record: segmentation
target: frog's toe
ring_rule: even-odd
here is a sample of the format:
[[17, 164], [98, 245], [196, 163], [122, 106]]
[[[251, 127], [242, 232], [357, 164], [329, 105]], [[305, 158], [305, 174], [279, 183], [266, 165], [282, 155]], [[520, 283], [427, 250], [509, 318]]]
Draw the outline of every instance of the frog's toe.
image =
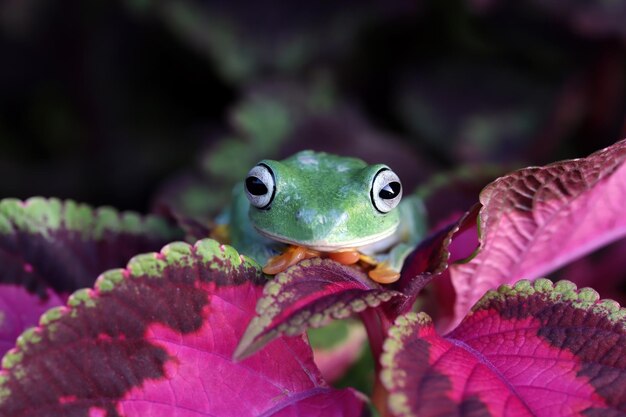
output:
[[263, 268], [263, 273], [270, 275], [274, 275], [283, 271], [302, 260], [313, 256], [313, 254], [306, 248], [298, 246], [290, 246], [286, 251], [279, 255], [270, 258], [267, 263]]
[[381, 284], [389, 284], [397, 281], [400, 277], [400, 273], [389, 266], [385, 261], [376, 265], [376, 267], [372, 269], [368, 272], [368, 276], [374, 281]]
[[344, 265], [352, 265], [356, 263], [360, 260], [361, 256], [359, 252], [355, 251], [346, 251], [340, 252], [329, 253], [328, 256], [331, 259]]

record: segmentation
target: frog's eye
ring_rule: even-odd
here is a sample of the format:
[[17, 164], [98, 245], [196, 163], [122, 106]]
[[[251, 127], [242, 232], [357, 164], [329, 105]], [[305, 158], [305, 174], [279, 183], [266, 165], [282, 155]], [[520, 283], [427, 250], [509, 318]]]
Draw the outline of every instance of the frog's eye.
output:
[[246, 195], [251, 204], [256, 207], [262, 209], [268, 208], [274, 197], [276, 189], [274, 175], [271, 169], [266, 164], [259, 164], [251, 169], [248, 173], [245, 182], [245, 189]]
[[402, 186], [399, 177], [392, 171], [386, 168], [385, 168], [377, 172], [372, 184], [371, 195], [372, 203], [377, 210], [382, 213], [387, 213], [397, 206], [401, 199], [402, 195]]

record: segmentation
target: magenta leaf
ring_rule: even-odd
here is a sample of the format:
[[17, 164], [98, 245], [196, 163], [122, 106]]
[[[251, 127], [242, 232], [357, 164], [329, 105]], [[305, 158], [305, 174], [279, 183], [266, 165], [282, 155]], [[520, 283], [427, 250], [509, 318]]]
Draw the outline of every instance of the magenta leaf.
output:
[[356, 416], [367, 414], [363, 399], [352, 390], [336, 390], [328, 387], [313, 362], [311, 349], [303, 338], [285, 338], [274, 341], [263, 352], [238, 364], [231, 360], [233, 351], [252, 315], [265, 278], [257, 265], [231, 248], [207, 239], [194, 244], [171, 243], [160, 252], [133, 257], [126, 269], [109, 270], [98, 278], [95, 289], [81, 290], [71, 296], [67, 306], [51, 310], [42, 316], [40, 326], [20, 336], [17, 347], [5, 355], [0, 376], [0, 415], [14, 416], [39, 415], [115, 416], [194, 416], [203, 415], [236, 416]]
[[480, 200], [483, 206], [480, 212], [481, 250], [469, 263], [452, 265], [450, 269], [451, 278], [456, 290], [457, 299], [455, 314], [457, 323], [486, 291], [505, 283], [511, 283], [523, 278], [537, 278], [601, 246], [626, 235], [626, 220], [623, 203], [626, 199], [626, 139], [584, 158], [564, 161], [541, 167], [526, 168], [500, 178], [486, 187], [480, 195]]
[[35, 197], [27, 200], [5, 199], [0, 201], [0, 282], [19, 284], [44, 297], [49, 287], [61, 293], [92, 285], [98, 274], [107, 269], [123, 266], [134, 254], [158, 249], [166, 243], [181, 237], [180, 231], [167, 224], [163, 219], [155, 216], [142, 217], [136, 213], [128, 212], [120, 213], [109, 207], [94, 208], [69, 200], [47, 199]]
[[[388, 315], [393, 317], [405, 313], [411, 309], [417, 297], [426, 285], [439, 282], [442, 278], [433, 279], [443, 274], [449, 280], [447, 270], [449, 263], [464, 259], [472, 254], [479, 244], [475, 238], [475, 220], [480, 206], [475, 205], [471, 210], [454, 222], [433, 233], [421, 242], [407, 258], [403, 267], [400, 280], [388, 287], [401, 293], [406, 297], [384, 306]], [[446, 300], [446, 306], [455, 299], [453, 293], [450, 300]]]
[[31, 294], [23, 287], [16, 285], [0, 284], [0, 356], [5, 354], [9, 349], [15, 346], [16, 340], [19, 335], [28, 328], [37, 324], [41, 315], [50, 308], [59, 306], [65, 304], [65, 300], [50, 289], [43, 298], [35, 294]]
[[405, 298], [401, 293], [387, 289], [371, 280], [363, 273], [355, 269], [327, 259], [313, 258], [302, 262], [277, 275], [273, 281], [267, 283], [257, 306], [256, 315], [249, 325], [235, 353], [235, 357], [244, 358], [256, 352], [279, 335], [295, 335], [303, 333], [309, 327], [319, 327], [325, 324], [331, 319], [342, 319], [363, 311], [369, 307], [376, 307], [391, 300], [397, 301]]
[[485, 295], [457, 328], [446, 336], [438, 335], [429, 316], [424, 313], [410, 313], [397, 319], [384, 346], [382, 381], [389, 391], [389, 407], [396, 416], [418, 416], [422, 417], [448, 415], [462, 416], [616, 416], [626, 414], [626, 310], [611, 300], [600, 301], [597, 293], [589, 288], [579, 290], [570, 282], [562, 281], [554, 285], [550, 280], [540, 279], [533, 283], [523, 279], [513, 287], [506, 285]]

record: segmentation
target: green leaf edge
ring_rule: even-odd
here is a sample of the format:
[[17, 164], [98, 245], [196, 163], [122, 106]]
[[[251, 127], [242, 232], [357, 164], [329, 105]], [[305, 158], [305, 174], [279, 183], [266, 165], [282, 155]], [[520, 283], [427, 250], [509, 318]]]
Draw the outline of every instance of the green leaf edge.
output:
[[282, 287], [291, 282], [293, 273], [298, 270], [335, 261], [319, 258], [312, 258], [303, 261], [276, 275], [274, 279], [265, 285], [262, 296], [257, 302], [256, 313], [246, 329], [233, 355], [234, 360], [240, 361], [260, 350], [266, 343], [280, 335], [295, 336], [303, 333], [309, 328], [318, 328], [324, 326], [329, 319], [345, 319], [368, 308], [376, 308], [382, 303], [390, 301], [394, 296], [401, 295], [401, 293], [390, 290], [375, 294], [371, 294], [361, 299], [354, 300], [348, 305], [340, 303], [335, 304], [323, 312], [314, 314], [306, 310], [257, 339], [264, 330], [281, 311], [275, 303], [278, 296], [286, 297], [287, 293], [280, 293]]
[[[621, 307], [616, 301], [609, 299], [600, 300], [599, 293], [588, 286], [578, 290], [574, 283], [564, 280], [554, 283], [548, 279], [542, 278], [534, 281], [523, 279], [512, 285], [506, 284], [501, 285], [497, 290], [490, 290], [475, 304], [467, 316], [468, 317], [481, 310], [488, 308], [491, 302], [495, 300], [503, 301], [508, 297], [527, 297], [537, 294], [543, 294], [549, 296], [549, 300], [556, 303], [565, 302], [570, 303], [572, 307], [588, 311], [607, 318], [612, 322], [621, 325], [622, 329], [626, 330], [626, 308]], [[380, 375], [381, 381], [387, 390], [389, 390], [388, 405], [395, 417], [416, 417], [410, 410], [407, 396], [402, 393], [390, 391], [403, 385], [405, 375], [402, 370], [397, 370], [394, 358], [404, 345], [404, 339], [413, 333], [412, 328], [416, 324], [422, 326], [432, 324], [431, 316], [423, 312], [410, 312], [398, 317], [388, 332], [388, 336], [383, 345], [383, 353], [381, 357], [382, 370]]]
[[[227, 261], [227, 265], [237, 268], [241, 266], [257, 270], [260, 278], [264, 276], [261, 271], [261, 266], [252, 259], [239, 253], [232, 247], [207, 238], [198, 241], [192, 245], [185, 242], [173, 242], [164, 246], [161, 251], [138, 255], [129, 260], [126, 268], [119, 268], [105, 271], [97, 278], [94, 288], [86, 288], [78, 290], [69, 297], [66, 306], [59, 306], [51, 308], [41, 315], [38, 325], [27, 329], [17, 338], [16, 346], [5, 354], [1, 361], [2, 367], [0, 371], [0, 404], [11, 392], [5, 384], [9, 381], [8, 373], [12, 372], [18, 379], [22, 376], [19, 365], [30, 348], [41, 341], [44, 329], [48, 331], [50, 337], [53, 338], [56, 324], [63, 316], [79, 314], [77, 308], [81, 306], [92, 308], [97, 306], [99, 295], [112, 291], [126, 279], [140, 279], [142, 275], [147, 275], [145, 279], [157, 279], [161, 278], [158, 274], [167, 266], [194, 266], [199, 264], [203, 267], [215, 269], [220, 269], [220, 261]], [[192, 261], [183, 264], [183, 260]]]
[[7, 198], [0, 200], [0, 234], [6, 235], [14, 233], [18, 230], [48, 236], [49, 232], [64, 228], [69, 231], [82, 232], [82, 238], [100, 240], [106, 231], [111, 231], [117, 233], [125, 232], [133, 234], [153, 233], [166, 239], [176, 239], [182, 236], [180, 229], [169, 224], [164, 218], [152, 214], [144, 215], [131, 211], [125, 211], [121, 212], [109, 206], [104, 206], [93, 208], [89, 205], [69, 199], [63, 200], [56, 198], [32, 197], [26, 200]]

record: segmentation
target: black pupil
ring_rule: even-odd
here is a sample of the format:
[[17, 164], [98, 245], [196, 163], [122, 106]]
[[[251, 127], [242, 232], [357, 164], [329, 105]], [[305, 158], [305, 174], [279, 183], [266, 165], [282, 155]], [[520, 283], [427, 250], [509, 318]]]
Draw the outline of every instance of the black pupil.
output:
[[258, 178], [253, 176], [249, 176], [251, 177], [246, 178], [246, 187], [249, 193], [256, 196], [260, 196], [266, 194], [268, 190], [267, 186]]
[[399, 193], [401, 189], [401, 184], [398, 182], [390, 182], [381, 189], [379, 193], [379, 197], [383, 199], [392, 199], [398, 196]]

